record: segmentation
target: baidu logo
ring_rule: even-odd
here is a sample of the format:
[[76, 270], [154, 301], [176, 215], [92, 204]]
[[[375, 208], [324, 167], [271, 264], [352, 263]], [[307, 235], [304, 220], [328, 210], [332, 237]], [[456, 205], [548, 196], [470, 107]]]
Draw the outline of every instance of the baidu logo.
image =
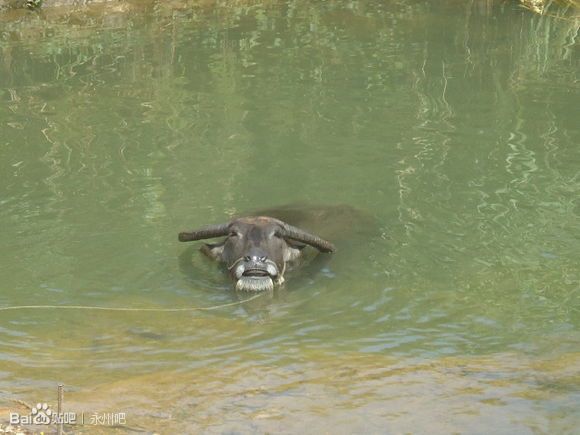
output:
[[49, 406], [45, 403], [37, 403], [37, 406], [33, 407], [31, 411], [32, 423], [38, 425], [46, 425], [51, 424], [51, 417], [53, 413]]

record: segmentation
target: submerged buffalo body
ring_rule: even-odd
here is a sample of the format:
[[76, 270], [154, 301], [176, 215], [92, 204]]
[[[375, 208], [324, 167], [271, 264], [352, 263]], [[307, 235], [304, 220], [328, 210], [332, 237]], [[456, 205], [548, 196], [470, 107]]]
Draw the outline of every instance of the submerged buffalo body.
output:
[[275, 218], [266, 216], [249, 217], [237, 218], [225, 224], [207, 226], [193, 231], [179, 233], [179, 240], [183, 242], [222, 237], [226, 236], [223, 241], [212, 244], [204, 244], [201, 249], [205, 254], [225, 264], [233, 281], [236, 290], [247, 291], [259, 291], [272, 290], [275, 285], [283, 284], [286, 264], [299, 258], [305, 245], [309, 245], [324, 253], [334, 252], [335, 248], [333, 244], [323, 239]]

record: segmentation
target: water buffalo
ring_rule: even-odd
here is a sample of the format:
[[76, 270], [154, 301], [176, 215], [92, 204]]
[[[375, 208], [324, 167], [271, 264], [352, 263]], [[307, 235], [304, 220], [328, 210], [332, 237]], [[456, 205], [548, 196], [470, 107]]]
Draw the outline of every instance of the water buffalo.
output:
[[222, 237], [226, 237], [222, 242], [205, 244], [200, 248], [204, 254], [225, 264], [233, 281], [236, 290], [245, 291], [260, 291], [271, 290], [284, 282], [284, 274], [287, 264], [296, 260], [300, 257], [305, 246], [309, 245], [324, 253], [334, 252], [335, 248], [333, 244], [321, 238], [273, 217], [263, 216], [239, 217], [223, 224], [206, 226], [192, 231], [179, 233], [179, 241], [183, 242]]

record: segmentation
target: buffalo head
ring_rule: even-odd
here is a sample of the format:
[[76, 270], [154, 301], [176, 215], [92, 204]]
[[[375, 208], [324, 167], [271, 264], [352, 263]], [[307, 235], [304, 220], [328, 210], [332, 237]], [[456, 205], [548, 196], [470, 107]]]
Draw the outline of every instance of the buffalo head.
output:
[[286, 264], [298, 258], [306, 244], [317, 249], [321, 252], [332, 252], [336, 249], [333, 244], [305, 231], [274, 218], [262, 216], [238, 218], [224, 224], [207, 226], [190, 232], [183, 232], [179, 234], [179, 241], [185, 242], [226, 236], [225, 240], [214, 244], [204, 244], [201, 249], [205, 254], [225, 264], [235, 285], [236, 290], [253, 291], [271, 290], [274, 286], [283, 283]]

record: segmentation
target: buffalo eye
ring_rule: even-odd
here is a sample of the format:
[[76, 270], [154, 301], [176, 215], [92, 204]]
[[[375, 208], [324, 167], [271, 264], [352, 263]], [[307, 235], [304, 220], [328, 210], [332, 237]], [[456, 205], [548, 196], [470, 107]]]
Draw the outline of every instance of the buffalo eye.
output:
[[241, 234], [237, 231], [232, 231], [229, 233], [229, 237], [241, 237]]

